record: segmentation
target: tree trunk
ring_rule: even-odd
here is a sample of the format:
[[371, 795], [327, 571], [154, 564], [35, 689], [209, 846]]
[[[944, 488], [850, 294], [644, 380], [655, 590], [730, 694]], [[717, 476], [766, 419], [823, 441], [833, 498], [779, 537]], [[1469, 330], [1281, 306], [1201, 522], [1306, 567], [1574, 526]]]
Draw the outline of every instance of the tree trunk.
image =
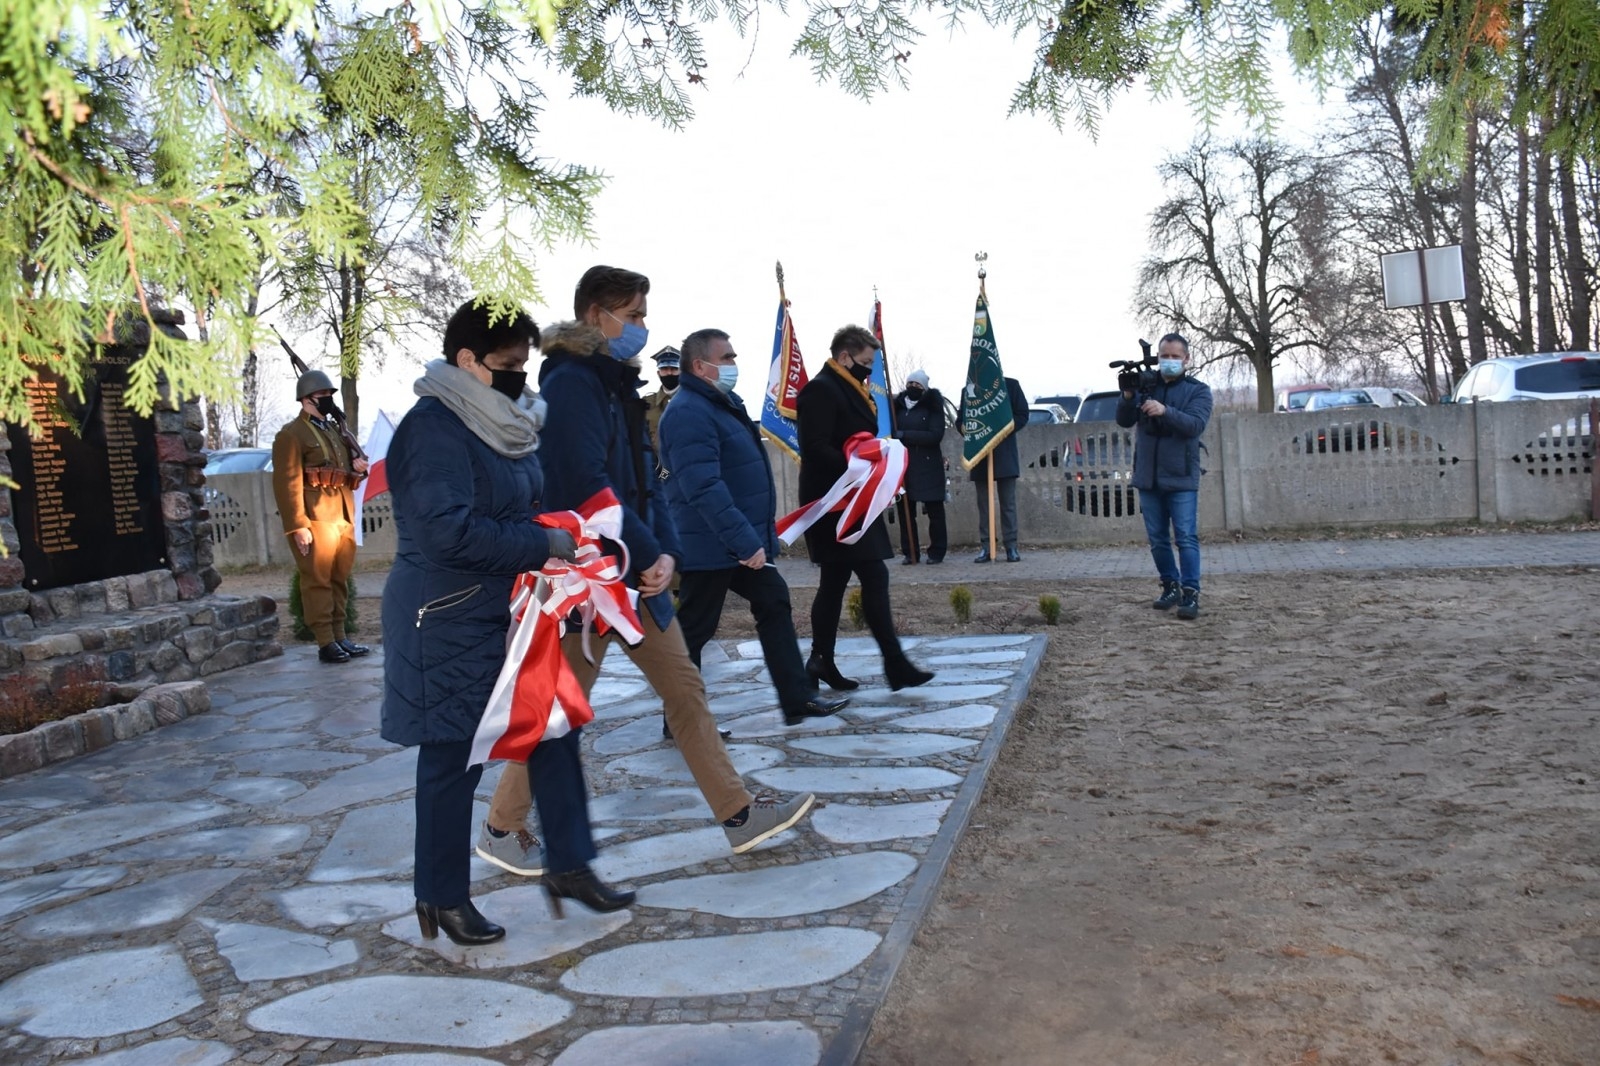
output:
[[1588, 265], [1584, 250], [1581, 222], [1582, 205], [1579, 201], [1574, 174], [1576, 159], [1566, 159], [1559, 169], [1559, 175], [1565, 251], [1565, 259], [1570, 305], [1568, 320], [1571, 350], [1581, 350], [1587, 348], [1591, 330], [1591, 304], [1594, 292], [1588, 276]]
[[1536, 309], [1536, 351], [1551, 352], [1559, 349], [1560, 343], [1555, 314], [1554, 276], [1552, 266], [1552, 246], [1554, 238], [1554, 224], [1551, 199], [1553, 161], [1546, 143], [1551, 123], [1547, 116], [1539, 120], [1539, 143], [1535, 159], [1534, 191], [1534, 289]]
[[1518, 294], [1518, 352], [1525, 353], [1532, 352], [1534, 336], [1532, 305], [1532, 282], [1528, 220], [1531, 196], [1530, 175], [1530, 150], [1528, 132], [1524, 124], [1517, 131], [1518, 154], [1517, 169], [1517, 212], [1513, 255], [1515, 280]]
[[259, 377], [259, 355], [253, 347], [249, 351], [244, 363], [241, 385], [241, 402], [239, 424], [240, 446], [257, 447], [260, 438]]
[[[1488, 358], [1483, 313], [1484, 296], [1481, 275], [1481, 253], [1477, 220], [1478, 194], [1479, 116], [1476, 106], [1468, 106], [1465, 133], [1465, 155], [1460, 184], [1460, 222], [1465, 295], [1464, 310], [1468, 345], [1467, 362], [1477, 364]], [[1453, 380], [1458, 380], [1467, 367], [1455, 365], [1452, 359]]]

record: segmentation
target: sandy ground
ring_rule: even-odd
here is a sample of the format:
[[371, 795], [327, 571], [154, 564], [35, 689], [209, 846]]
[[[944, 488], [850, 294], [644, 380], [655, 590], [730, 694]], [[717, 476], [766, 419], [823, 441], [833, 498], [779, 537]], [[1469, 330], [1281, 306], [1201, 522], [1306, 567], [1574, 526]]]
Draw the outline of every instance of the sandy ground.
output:
[[[953, 1063], [1143, 1064], [1600, 1064], [1600, 582], [1600, 570], [1234, 576], [1209, 583], [1202, 619], [1190, 624], [1147, 609], [1151, 582], [1095, 581], [974, 585], [973, 621], [954, 622], [945, 586], [895, 586], [895, 610], [906, 633], [1040, 630], [1039, 593], [1060, 595], [1065, 612], [974, 819], [872, 1032], [864, 1061], [875, 1066]], [[361, 575], [364, 619], [376, 620], [381, 574]], [[748, 617], [730, 609], [722, 636], [749, 635]], [[800, 629], [811, 593], [795, 590]], [[253, 591], [253, 582], [235, 577], [222, 591]]]

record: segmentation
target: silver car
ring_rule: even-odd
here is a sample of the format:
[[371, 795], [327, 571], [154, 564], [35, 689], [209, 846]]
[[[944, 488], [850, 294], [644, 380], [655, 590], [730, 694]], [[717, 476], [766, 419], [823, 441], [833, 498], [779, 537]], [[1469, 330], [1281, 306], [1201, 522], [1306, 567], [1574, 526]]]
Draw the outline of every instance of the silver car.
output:
[[1461, 379], [1452, 395], [1452, 402], [1542, 400], [1575, 398], [1600, 394], [1600, 354], [1589, 352], [1569, 352], [1497, 357], [1473, 365]]

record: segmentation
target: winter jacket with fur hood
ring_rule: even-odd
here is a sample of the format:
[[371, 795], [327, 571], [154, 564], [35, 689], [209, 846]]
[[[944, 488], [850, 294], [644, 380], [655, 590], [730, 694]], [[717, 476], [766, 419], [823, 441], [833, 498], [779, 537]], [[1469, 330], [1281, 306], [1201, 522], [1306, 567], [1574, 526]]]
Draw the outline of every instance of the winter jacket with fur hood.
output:
[[[541, 347], [544, 358], [539, 374], [539, 390], [548, 407], [539, 454], [545, 473], [544, 506], [546, 510], [575, 510], [602, 489], [611, 488], [625, 508], [622, 536], [630, 556], [629, 584], [636, 586], [639, 572], [654, 565], [659, 556], [666, 553], [681, 563], [683, 553], [657, 477], [638, 389], [642, 383], [637, 362], [615, 360], [598, 328], [577, 322], [560, 322], [543, 329]], [[658, 626], [665, 628], [674, 616], [670, 593], [644, 600]]]

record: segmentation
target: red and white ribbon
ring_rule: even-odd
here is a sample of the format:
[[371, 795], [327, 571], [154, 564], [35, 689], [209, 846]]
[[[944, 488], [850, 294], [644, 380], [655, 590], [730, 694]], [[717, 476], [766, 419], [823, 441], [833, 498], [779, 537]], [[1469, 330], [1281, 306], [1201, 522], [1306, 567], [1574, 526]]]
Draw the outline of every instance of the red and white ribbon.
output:
[[877, 438], [864, 431], [853, 435], [844, 442], [847, 470], [821, 498], [783, 517], [777, 524], [778, 537], [785, 544], [791, 544], [826, 513], [840, 511], [836, 537], [840, 543], [855, 544], [876, 518], [887, 508], [901, 488], [909, 457], [902, 443], [891, 438]]
[[560, 647], [568, 618], [576, 613], [583, 627], [586, 656], [590, 628], [603, 634], [613, 629], [632, 645], [644, 638], [635, 606], [638, 593], [626, 587], [626, 548], [622, 564], [601, 549], [601, 536], [621, 544], [622, 507], [608, 488], [586, 502], [578, 511], [541, 514], [534, 519], [543, 526], [567, 529], [578, 543], [574, 563], [550, 558], [541, 571], [520, 574], [513, 586], [511, 601], [512, 627], [508, 634], [506, 658], [473, 739], [469, 767], [494, 758], [524, 762], [542, 739], [559, 737], [593, 720], [594, 713]]

